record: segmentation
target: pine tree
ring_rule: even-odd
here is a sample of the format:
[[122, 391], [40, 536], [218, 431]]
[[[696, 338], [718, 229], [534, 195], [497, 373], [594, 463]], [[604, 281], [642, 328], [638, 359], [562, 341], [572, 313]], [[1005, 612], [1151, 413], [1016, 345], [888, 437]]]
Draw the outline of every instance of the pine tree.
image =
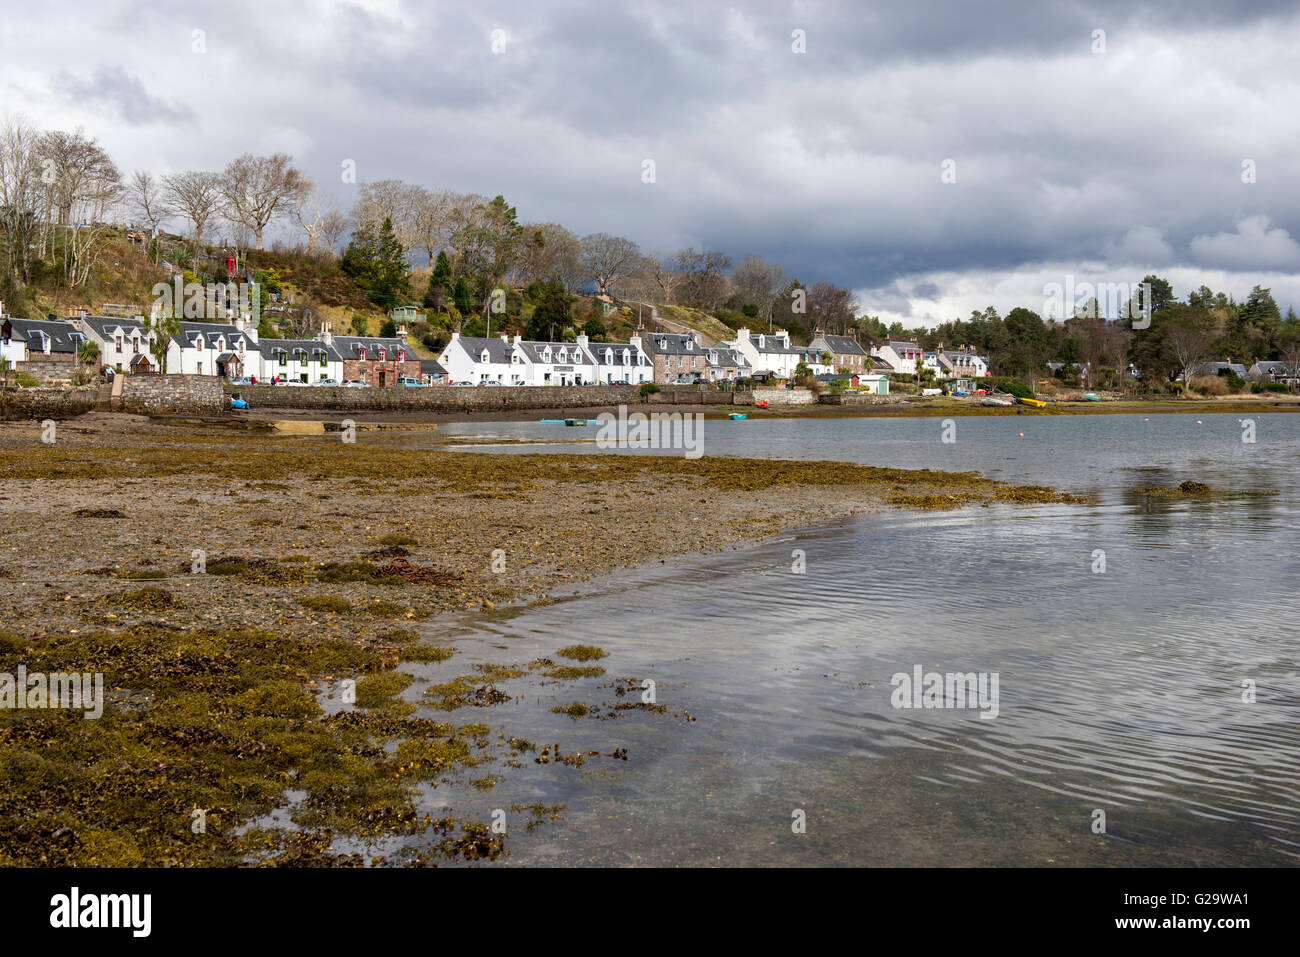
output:
[[473, 302], [468, 285], [463, 276], [456, 280], [453, 296], [454, 302], [462, 317], [468, 317], [474, 313]]

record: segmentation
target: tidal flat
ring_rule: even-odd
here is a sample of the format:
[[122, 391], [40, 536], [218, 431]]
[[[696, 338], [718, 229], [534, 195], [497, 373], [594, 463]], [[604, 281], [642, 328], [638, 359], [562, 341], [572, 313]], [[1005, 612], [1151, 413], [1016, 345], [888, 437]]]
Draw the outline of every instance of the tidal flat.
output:
[[[377, 434], [300, 437], [161, 423], [142, 417], [93, 414], [59, 424], [54, 444], [42, 444], [40, 423], [4, 423], [0, 437], [0, 673], [102, 672], [106, 690], [103, 716], [93, 721], [70, 709], [0, 709], [0, 864], [11, 866], [252, 865], [318, 866], [421, 865], [508, 857], [510, 841], [477, 815], [420, 813], [418, 797], [453, 777], [488, 791], [501, 773], [527, 774], [531, 763], [586, 764], [629, 760], [617, 741], [578, 753], [492, 728], [492, 706], [515, 695], [507, 682], [529, 675], [560, 684], [600, 676], [606, 652], [596, 645], [556, 646], [551, 657], [458, 667], [455, 647], [437, 642], [437, 616], [549, 601], [558, 587], [675, 556], [738, 549], [785, 531], [865, 512], [1082, 501], [1046, 487], [1006, 485], [975, 473], [868, 467], [845, 462], [554, 454], [496, 456], [403, 446]], [[549, 808], [529, 826], [563, 826], [563, 809]], [[621, 697], [637, 678], [611, 674], [609, 684]], [[565, 713], [584, 716], [600, 703], [574, 700]]]

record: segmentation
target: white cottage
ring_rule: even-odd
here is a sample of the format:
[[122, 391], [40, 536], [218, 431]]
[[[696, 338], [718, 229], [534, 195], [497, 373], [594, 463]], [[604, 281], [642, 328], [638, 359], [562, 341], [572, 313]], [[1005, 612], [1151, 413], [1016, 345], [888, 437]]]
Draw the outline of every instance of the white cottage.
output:
[[589, 385], [595, 381], [597, 368], [596, 360], [580, 342], [546, 342], [524, 341], [518, 335], [513, 340], [514, 356], [522, 360], [523, 385]]
[[514, 345], [504, 334], [499, 338], [462, 337], [459, 332], [453, 332], [451, 340], [437, 360], [446, 371], [451, 383], [469, 382], [475, 385], [491, 381], [511, 385], [523, 384], [525, 373], [522, 357], [516, 358]]
[[262, 364], [262, 358], [258, 349], [257, 332], [241, 318], [237, 318], [234, 324], [218, 323], [181, 322], [177, 333], [172, 336], [166, 356], [166, 371], [173, 374], [210, 375], [230, 378], [258, 374]]
[[587, 336], [583, 334], [577, 337], [577, 341], [595, 360], [595, 384], [618, 384], [637, 385], [654, 381], [654, 366], [642, 348], [642, 339], [638, 336], [631, 337], [628, 343], [590, 343]]

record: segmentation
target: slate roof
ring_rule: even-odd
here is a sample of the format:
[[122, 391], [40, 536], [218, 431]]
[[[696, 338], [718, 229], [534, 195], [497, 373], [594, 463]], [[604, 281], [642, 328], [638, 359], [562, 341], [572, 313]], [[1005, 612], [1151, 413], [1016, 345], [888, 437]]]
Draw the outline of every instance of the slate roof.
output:
[[105, 341], [113, 339], [119, 329], [126, 335], [136, 332], [146, 332], [146, 325], [142, 319], [95, 316], [85, 316], [81, 320], [84, 324], [94, 331], [97, 336]]
[[701, 355], [705, 350], [688, 334], [654, 333], [647, 333], [643, 338], [643, 347], [649, 355]]
[[749, 338], [750, 342], [759, 353], [766, 354], [778, 354], [789, 355], [800, 354], [804, 349], [785, 344], [789, 340], [780, 338], [775, 335], [763, 334], [756, 335], [751, 334]]
[[277, 351], [284, 351], [292, 357], [299, 356], [304, 352], [311, 358], [318, 362], [322, 351], [329, 361], [342, 361], [343, 356], [339, 352], [335, 346], [327, 345], [319, 339], [305, 340], [268, 339], [260, 342], [258, 348], [262, 355], [267, 358], [272, 358]]
[[[576, 343], [568, 342], [521, 341], [515, 343], [529, 361], [536, 363], [595, 365], [595, 359]], [[543, 357], [546, 349], [550, 349], [550, 359]]]
[[9, 317], [12, 328], [12, 336], [15, 341], [27, 341], [29, 352], [44, 352], [43, 338], [50, 338], [50, 353], [60, 353], [75, 354], [78, 342], [86, 338], [67, 321], [59, 320], [37, 320]]
[[[624, 365], [629, 366], [638, 365], [638, 358], [641, 353], [639, 349], [629, 343], [589, 343], [588, 349], [601, 365]], [[606, 350], [613, 351], [612, 359], [606, 361]]]
[[237, 349], [242, 341], [246, 350], [257, 350], [257, 344], [247, 333], [240, 330], [232, 324], [215, 323], [180, 322], [178, 332], [170, 338], [182, 348], [192, 348], [197, 338], [203, 337], [205, 349], [215, 348], [218, 340], [224, 338], [227, 348]]
[[506, 342], [499, 338], [481, 338], [460, 336], [452, 341], [451, 345], [459, 345], [474, 362], [479, 362], [484, 349], [488, 350], [490, 363], [510, 364], [513, 351], [513, 344]]
[[867, 353], [858, 342], [851, 337], [835, 335], [823, 335], [813, 341], [810, 346], [819, 351], [829, 352], [833, 355], [866, 355]]
[[448, 375], [447, 370], [435, 359], [420, 359], [420, 372], [424, 375]]

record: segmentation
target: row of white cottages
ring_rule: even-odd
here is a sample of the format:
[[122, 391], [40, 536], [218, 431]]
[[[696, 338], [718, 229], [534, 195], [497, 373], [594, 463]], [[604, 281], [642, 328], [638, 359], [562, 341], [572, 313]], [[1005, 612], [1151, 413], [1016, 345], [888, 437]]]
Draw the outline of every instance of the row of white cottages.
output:
[[82, 315], [64, 320], [31, 320], [6, 316], [0, 324], [0, 354], [17, 372], [38, 363], [47, 377], [62, 363], [70, 372], [75, 367], [81, 342], [93, 342], [100, 352], [97, 365], [121, 372], [208, 375], [231, 378], [246, 377], [262, 382], [277, 380], [314, 384], [324, 380], [360, 379], [374, 385], [393, 384], [400, 375], [419, 376], [420, 360], [401, 338], [335, 336], [328, 330], [309, 340], [269, 339], [259, 342], [256, 327], [238, 317], [231, 323], [182, 321], [168, 343], [163, 370], [158, 369], [154, 350], [157, 334], [142, 317], [124, 318]]

